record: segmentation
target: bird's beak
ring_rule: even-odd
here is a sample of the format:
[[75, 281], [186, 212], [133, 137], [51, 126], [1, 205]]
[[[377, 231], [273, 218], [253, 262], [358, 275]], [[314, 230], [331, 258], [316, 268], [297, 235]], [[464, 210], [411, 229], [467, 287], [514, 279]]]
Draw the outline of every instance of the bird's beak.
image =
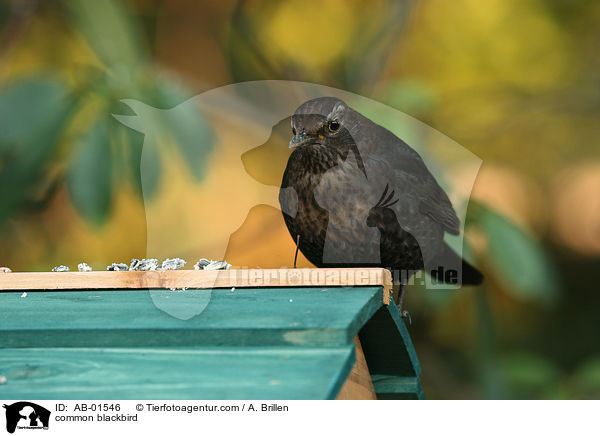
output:
[[292, 148], [303, 144], [307, 142], [311, 139], [304, 131], [303, 131], [294, 136], [291, 140], [289, 144], [289, 148]]

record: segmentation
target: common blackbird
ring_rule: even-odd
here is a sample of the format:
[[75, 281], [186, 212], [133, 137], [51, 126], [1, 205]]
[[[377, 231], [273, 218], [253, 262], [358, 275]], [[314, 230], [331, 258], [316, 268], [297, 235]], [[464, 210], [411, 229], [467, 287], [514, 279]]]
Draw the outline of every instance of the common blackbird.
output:
[[458, 235], [460, 222], [448, 197], [428, 169], [418, 153], [391, 132], [362, 115], [337, 98], [322, 97], [307, 101], [298, 108], [291, 119], [293, 137], [289, 146], [293, 149], [283, 176], [279, 199], [286, 225], [299, 250], [317, 267], [341, 267], [378, 266], [393, 270], [395, 282], [401, 287], [397, 303], [401, 306], [404, 287], [414, 272], [423, 269], [438, 281], [457, 285], [482, 283], [483, 275], [453, 251], [444, 241], [444, 233]]

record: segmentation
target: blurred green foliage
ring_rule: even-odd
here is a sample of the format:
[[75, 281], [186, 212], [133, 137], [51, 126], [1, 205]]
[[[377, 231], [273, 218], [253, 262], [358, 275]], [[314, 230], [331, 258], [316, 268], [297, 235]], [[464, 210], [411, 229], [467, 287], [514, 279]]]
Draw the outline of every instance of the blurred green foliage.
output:
[[487, 237], [489, 262], [497, 278], [504, 283], [505, 289], [519, 299], [531, 300], [546, 304], [555, 303], [559, 296], [560, 286], [560, 278], [557, 274], [553, 263], [543, 249], [530, 235], [506, 218], [491, 209], [481, 205], [476, 204], [471, 207], [472, 215], [471, 223], [481, 227]]
[[0, 123], [2, 127], [0, 134], [0, 198], [2, 198], [2, 207], [0, 211], [0, 223], [22, 209], [34, 207], [43, 195], [38, 189], [45, 184], [48, 177], [46, 170], [49, 160], [54, 159], [57, 145], [67, 118], [74, 110], [74, 99], [68, 95], [65, 85], [51, 76], [39, 76], [19, 80], [4, 87], [0, 92]]
[[[0, 96], [0, 122], [4, 127], [0, 136], [0, 188], [3, 200], [0, 222], [16, 214], [34, 200], [31, 193], [32, 188], [43, 183], [45, 177], [55, 177], [54, 185], [65, 179], [72, 202], [82, 216], [95, 225], [102, 225], [109, 215], [115, 188], [131, 175], [130, 179], [141, 196], [141, 161], [143, 136], [129, 131], [109, 116], [112, 111], [119, 112], [128, 108], [118, 101], [124, 96], [144, 96], [152, 106], [168, 109], [179, 104], [191, 96], [176, 78], [151, 66], [140, 28], [121, 2], [109, 0], [101, 2], [64, 2], [65, 17], [76, 32], [81, 32], [102, 63], [101, 69], [89, 68], [79, 75], [77, 86], [73, 87], [57, 74], [49, 71], [35, 77], [17, 80], [5, 85]], [[205, 154], [197, 151], [209, 151], [213, 141], [211, 130], [199, 110], [168, 111], [162, 126], [152, 128], [172, 137], [198, 180], [203, 176]], [[160, 177], [159, 143], [152, 142], [147, 145], [144, 161], [147, 167], [144, 185], [147, 198], [151, 198], [158, 185]], [[44, 173], [49, 169], [48, 161], [57, 158], [56, 150], [69, 128], [69, 123], [75, 124], [76, 134], [69, 145], [71, 156], [65, 169], [52, 176]], [[198, 149], [197, 143], [206, 145]]]
[[107, 119], [99, 119], [95, 124], [84, 136], [80, 145], [74, 154], [74, 158], [67, 173], [67, 184], [72, 201], [85, 218], [97, 224], [101, 224], [107, 217], [110, 205], [110, 194], [112, 190], [111, 176], [112, 176], [109, 145], [108, 124]]
[[[371, 96], [433, 125], [483, 157], [485, 162], [506, 165], [541, 183], [545, 195], [561, 167], [590, 157], [599, 158], [598, 146], [600, 99], [596, 89], [600, 35], [594, 20], [600, 17], [598, 1], [479, 2], [472, 0], [449, 2], [378, 1], [367, 7], [360, 1], [324, 1], [314, 10], [300, 1], [238, 1], [214, 5], [186, 4], [180, 8], [162, 2], [105, 0], [101, 2], [0, 1], [0, 61], [12, 67], [0, 83], [0, 226], [7, 242], [17, 240], [10, 227], [17, 218], [43, 211], [64, 186], [74, 208], [93, 227], [100, 229], [113, 214], [116, 193], [127, 185], [138, 194], [154, 195], [161, 181], [161, 138], [147, 134], [153, 129], [168, 132], [197, 181], [204, 177], [206, 156], [216, 136], [199, 111], [167, 111], [201, 90], [225, 83], [259, 79], [285, 79], [317, 82]], [[583, 276], [586, 269], [598, 268], [598, 257], [581, 256], [558, 246], [547, 230], [527, 228], [484, 202], [473, 202], [468, 212], [467, 229], [475, 233], [472, 245], [466, 248], [487, 276], [485, 287], [444, 293], [410, 291], [407, 304], [417, 322], [411, 329], [424, 367], [424, 387], [431, 398], [600, 398], [600, 365], [597, 314], [579, 311], [578, 292], [597, 288], [596, 280]], [[588, 330], [576, 331], [561, 322], [564, 305], [573, 319], [579, 319]], [[167, 110], [160, 129], [151, 113], [157, 108]], [[588, 291], [580, 305], [599, 303], [599, 296]], [[0, 265], [12, 255], [6, 242], [0, 250]], [[202, 27], [185, 21], [187, 11], [195, 19], [210, 22]], [[577, 275], [564, 265], [582, 265]], [[57, 56], [57, 46], [74, 46]], [[129, 130], [109, 115], [118, 114]], [[38, 26], [43, 37], [30, 38]]]

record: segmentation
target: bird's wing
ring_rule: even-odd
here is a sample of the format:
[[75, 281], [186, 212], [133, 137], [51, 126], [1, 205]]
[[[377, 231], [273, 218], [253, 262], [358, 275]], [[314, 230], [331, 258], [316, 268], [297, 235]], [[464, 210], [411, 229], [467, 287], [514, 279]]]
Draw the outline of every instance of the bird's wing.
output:
[[459, 235], [459, 231], [460, 221], [447, 195], [429, 171], [425, 164], [418, 155], [410, 156], [405, 155], [402, 159], [398, 159], [390, 163], [393, 167], [393, 172], [395, 177], [394, 184], [399, 188], [396, 192], [406, 192], [417, 198], [419, 212], [442, 226], [444, 230], [453, 235]]

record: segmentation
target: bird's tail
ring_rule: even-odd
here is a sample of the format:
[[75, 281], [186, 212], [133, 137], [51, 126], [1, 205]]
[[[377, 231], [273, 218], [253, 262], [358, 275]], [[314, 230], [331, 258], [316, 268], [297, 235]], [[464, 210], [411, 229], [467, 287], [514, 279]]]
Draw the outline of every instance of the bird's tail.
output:
[[433, 266], [428, 269], [429, 274], [435, 279], [441, 282], [452, 284], [462, 283], [462, 285], [480, 285], [483, 281], [483, 274], [476, 268], [463, 259], [447, 245], [445, 243], [443, 251], [437, 255], [432, 263]]

